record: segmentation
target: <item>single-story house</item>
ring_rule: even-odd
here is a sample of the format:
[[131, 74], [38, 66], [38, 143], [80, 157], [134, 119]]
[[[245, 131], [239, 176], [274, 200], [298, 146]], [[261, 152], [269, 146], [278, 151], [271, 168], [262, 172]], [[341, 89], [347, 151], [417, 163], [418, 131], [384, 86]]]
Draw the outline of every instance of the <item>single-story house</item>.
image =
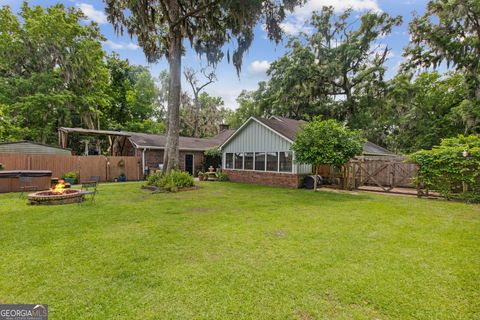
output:
[[35, 154], [58, 155], [71, 155], [71, 150], [54, 146], [38, 143], [26, 141], [18, 141], [14, 142], [0, 142], [0, 154]]
[[[241, 127], [228, 137], [220, 147], [222, 151], [222, 165], [224, 172], [228, 174], [230, 180], [234, 181], [270, 185], [283, 186], [296, 188], [301, 185], [305, 176], [312, 174], [312, 166], [295, 162], [295, 155], [291, 148], [298, 130], [305, 121], [297, 120], [276, 116], [267, 118], [250, 117]], [[363, 149], [363, 155], [376, 156], [395, 156], [390, 151], [370, 142], [365, 142]]]
[[[162, 135], [120, 131], [99, 130], [95, 130], [79, 128], [69, 128], [63, 127], [59, 129], [59, 145], [66, 146], [69, 140], [68, 135], [74, 133], [83, 136], [107, 136], [110, 144], [107, 152], [113, 156], [136, 156], [141, 157], [143, 171], [159, 169], [163, 163], [164, 157], [164, 151], [166, 143], [166, 136]], [[179, 137], [179, 168], [192, 174], [196, 174], [203, 169], [204, 153], [206, 150], [220, 146], [234, 131], [230, 129], [225, 125], [221, 125], [218, 134], [211, 138]], [[86, 145], [85, 150], [85, 155], [88, 155], [88, 140], [85, 140]], [[102, 153], [98, 149], [96, 153]]]

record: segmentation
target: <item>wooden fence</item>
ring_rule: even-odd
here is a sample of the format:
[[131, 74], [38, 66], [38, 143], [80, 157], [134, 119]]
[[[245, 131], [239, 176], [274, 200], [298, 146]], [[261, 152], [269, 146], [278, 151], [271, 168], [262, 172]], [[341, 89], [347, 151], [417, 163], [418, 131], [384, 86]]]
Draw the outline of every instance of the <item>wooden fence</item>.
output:
[[110, 157], [100, 156], [74, 156], [52, 155], [18, 154], [0, 154], [0, 161], [3, 165], [5, 170], [48, 170], [52, 171], [52, 177], [61, 177], [64, 173], [72, 171], [77, 172], [80, 182], [88, 181], [94, 176], [100, 177], [100, 182], [113, 181], [123, 173], [127, 180], [138, 180], [142, 177], [141, 166], [141, 157], [115, 156]]
[[414, 178], [418, 169], [417, 165], [412, 163], [405, 163], [403, 157], [388, 158], [374, 157], [358, 157], [353, 159], [342, 168], [338, 168], [328, 165], [322, 165], [318, 167], [318, 174], [329, 179], [334, 184], [338, 184], [345, 189], [357, 189], [363, 186], [372, 186], [377, 187], [382, 191], [388, 192], [395, 188], [415, 188]]

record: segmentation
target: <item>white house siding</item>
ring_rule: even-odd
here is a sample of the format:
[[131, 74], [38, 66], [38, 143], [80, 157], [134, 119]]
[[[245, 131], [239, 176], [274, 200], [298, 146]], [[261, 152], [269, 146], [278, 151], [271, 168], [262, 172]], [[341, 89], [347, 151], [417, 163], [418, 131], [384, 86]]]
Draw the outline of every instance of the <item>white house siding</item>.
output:
[[[222, 147], [223, 162], [225, 165], [225, 153], [248, 152], [273, 152], [290, 151], [291, 143], [280, 135], [254, 120], [250, 120], [248, 124], [239, 132], [237, 132], [227, 144]], [[295, 164], [294, 162], [293, 167], [293, 173], [304, 174], [311, 173], [311, 165]]]

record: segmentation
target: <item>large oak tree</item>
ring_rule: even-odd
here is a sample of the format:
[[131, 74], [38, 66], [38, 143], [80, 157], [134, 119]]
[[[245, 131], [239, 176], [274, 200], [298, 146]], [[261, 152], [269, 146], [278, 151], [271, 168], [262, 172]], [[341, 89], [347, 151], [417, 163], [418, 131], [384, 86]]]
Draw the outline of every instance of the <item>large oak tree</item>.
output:
[[460, 107], [465, 127], [465, 133], [480, 131], [480, 2], [476, 0], [432, 0], [428, 2], [426, 13], [422, 16], [417, 16], [410, 24], [411, 41], [404, 54], [409, 59], [405, 65], [409, 69], [416, 67], [437, 68], [444, 62], [448, 66], [453, 65], [456, 70], [464, 74], [469, 91], [469, 99], [464, 100]]
[[[184, 51], [184, 40], [188, 40], [197, 53], [205, 55], [209, 63], [214, 64], [221, 60], [224, 55], [221, 47], [235, 39], [237, 44], [232, 56], [233, 63], [239, 72], [241, 67], [243, 55], [253, 41], [254, 35], [253, 30], [259, 20], [264, 23], [268, 36], [272, 40], [279, 41], [282, 35], [280, 24], [284, 18], [287, 11], [293, 10], [294, 6], [302, 3], [302, 0], [141, 0], [134, 1], [127, 0], [106, 0], [108, 18], [117, 32], [122, 33], [126, 30], [131, 36], [136, 36], [149, 62], [155, 62], [164, 57], [168, 58], [170, 79], [168, 103], [168, 121], [167, 142], [164, 163], [164, 170], [168, 171], [178, 167], [179, 155], [178, 149], [179, 133], [179, 111], [181, 91], [181, 58]], [[230, 52], [227, 51], [227, 57], [230, 61]]]

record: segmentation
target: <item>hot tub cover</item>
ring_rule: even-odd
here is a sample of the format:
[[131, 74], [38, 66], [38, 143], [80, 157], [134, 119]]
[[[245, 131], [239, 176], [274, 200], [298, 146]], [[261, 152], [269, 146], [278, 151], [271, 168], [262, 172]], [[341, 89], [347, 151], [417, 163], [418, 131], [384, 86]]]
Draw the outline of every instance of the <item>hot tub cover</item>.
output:
[[3, 171], [0, 171], [0, 178], [6, 178], [25, 177], [41, 177], [50, 176], [52, 175], [52, 171], [46, 170], [7, 170]]

